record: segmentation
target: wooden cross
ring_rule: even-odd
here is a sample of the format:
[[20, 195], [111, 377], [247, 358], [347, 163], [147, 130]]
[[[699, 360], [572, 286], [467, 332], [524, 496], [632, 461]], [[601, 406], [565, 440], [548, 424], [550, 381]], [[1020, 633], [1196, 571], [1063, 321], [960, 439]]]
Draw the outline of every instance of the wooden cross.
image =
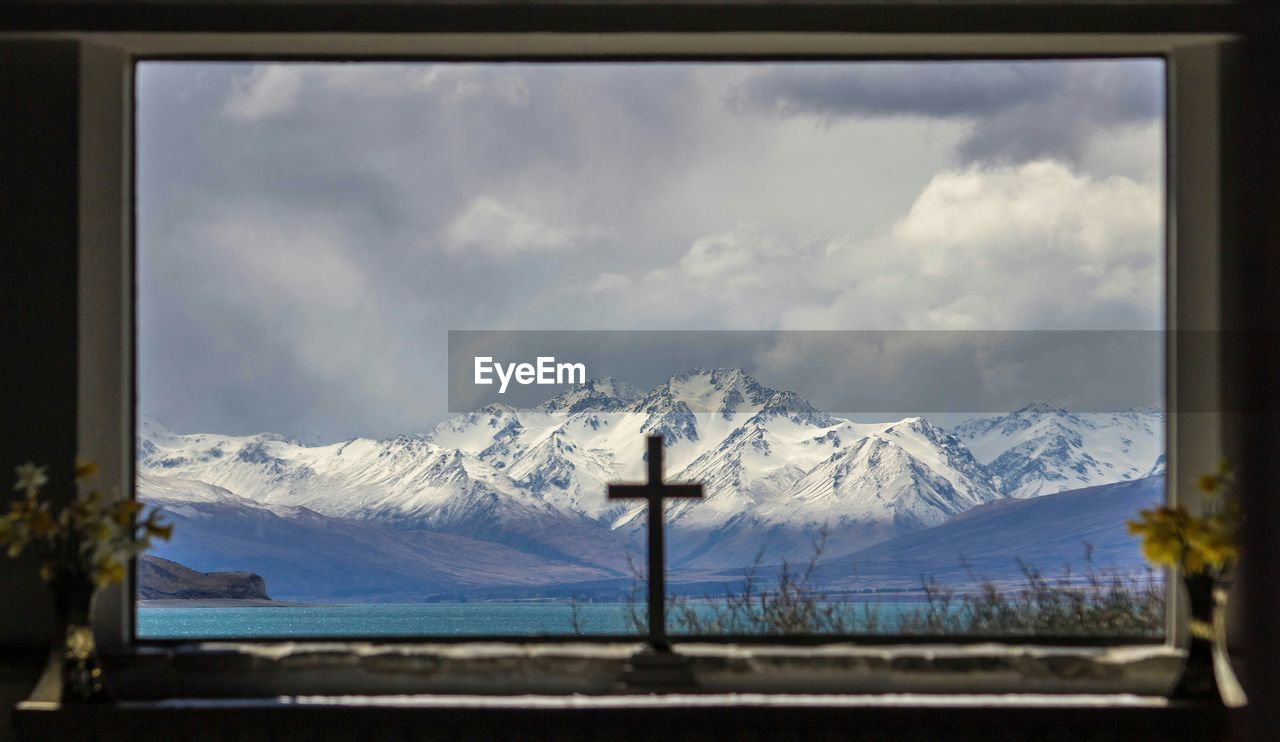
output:
[[663, 515], [665, 499], [674, 497], [687, 498], [701, 498], [703, 489], [701, 484], [664, 484], [663, 479], [663, 436], [648, 436], [647, 462], [648, 482], [640, 484], [609, 484], [608, 489], [608, 499], [646, 499], [648, 506], [648, 641], [655, 650], [669, 649], [666, 639], [665, 596], [664, 522]]

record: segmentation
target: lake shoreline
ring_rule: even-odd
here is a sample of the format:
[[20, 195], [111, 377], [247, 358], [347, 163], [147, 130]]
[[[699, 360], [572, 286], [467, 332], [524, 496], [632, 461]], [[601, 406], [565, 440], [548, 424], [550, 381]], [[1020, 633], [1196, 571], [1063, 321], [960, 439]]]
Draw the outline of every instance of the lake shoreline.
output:
[[[137, 606], [141, 608], [333, 608], [375, 606], [467, 606], [523, 605], [528, 606], [573, 606], [574, 600], [561, 598], [532, 598], [509, 600], [479, 600], [455, 601], [425, 600], [415, 601], [393, 600], [389, 601], [365, 600], [332, 603], [248, 598], [210, 598], [188, 599], [166, 598], [162, 599], [138, 599]], [[928, 597], [923, 593], [903, 592], [874, 595], [859, 595], [837, 596], [845, 599], [829, 599], [821, 602], [834, 605], [922, 604], [928, 603]], [[682, 596], [690, 605], [718, 604], [724, 602], [724, 596]], [[578, 606], [597, 605], [619, 606], [628, 605], [628, 601], [602, 601], [579, 601]], [[953, 596], [975, 595], [979, 592], [958, 591]]]
[[136, 605], [140, 608], [247, 608], [251, 607], [272, 608], [304, 608], [319, 607], [319, 604], [268, 599], [258, 599], [254, 598], [240, 599], [223, 598], [181, 599], [172, 598], [153, 600], [138, 600]]

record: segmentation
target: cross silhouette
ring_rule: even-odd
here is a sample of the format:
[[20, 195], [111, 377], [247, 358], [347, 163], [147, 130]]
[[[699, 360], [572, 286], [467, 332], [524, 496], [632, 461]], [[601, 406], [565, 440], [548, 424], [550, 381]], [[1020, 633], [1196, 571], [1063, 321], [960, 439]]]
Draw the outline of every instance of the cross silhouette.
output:
[[647, 500], [648, 536], [648, 641], [655, 650], [668, 650], [669, 646], [666, 640], [664, 530], [663, 513], [665, 499], [674, 497], [687, 498], [701, 498], [703, 489], [701, 484], [664, 484], [663, 479], [663, 436], [649, 436], [647, 452], [647, 482], [639, 484], [609, 484], [608, 489], [608, 499], [643, 499]]

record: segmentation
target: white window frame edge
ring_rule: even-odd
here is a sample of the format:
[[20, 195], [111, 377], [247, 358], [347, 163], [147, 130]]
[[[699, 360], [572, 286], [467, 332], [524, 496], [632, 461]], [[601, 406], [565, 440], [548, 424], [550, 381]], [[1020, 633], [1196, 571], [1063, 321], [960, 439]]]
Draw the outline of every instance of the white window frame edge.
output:
[[[536, 57], [655, 55], [718, 57], [756, 55], [954, 56], [1153, 55], [1167, 59], [1167, 327], [1171, 344], [1166, 353], [1168, 502], [1195, 504], [1194, 477], [1214, 466], [1223, 443], [1220, 413], [1175, 414], [1180, 399], [1218, 400], [1219, 362], [1216, 356], [1195, 355], [1175, 346], [1176, 330], [1216, 330], [1220, 327], [1219, 240], [1221, 233], [1218, 83], [1224, 48], [1234, 37], [1220, 34], [1130, 35], [998, 35], [750, 33], [702, 34], [164, 34], [110, 33], [102, 34], [29, 34], [24, 36], [80, 40], [80, 223], [78, 451], [100, 463], [103, 480], [127, 491], [134, 475], [133, 408], [133, 152], [133, 65], [137, 59], [154, 56], [384, 58], [507, 56]], [[96, 627], [102, 648], [109, 650], [127, 649], [131, 641], [130, 581], [108, 590], [100, 601]], [[1168, 645], [1184, 642], [1180, 594], [1175, 591], [1169, 603]]]

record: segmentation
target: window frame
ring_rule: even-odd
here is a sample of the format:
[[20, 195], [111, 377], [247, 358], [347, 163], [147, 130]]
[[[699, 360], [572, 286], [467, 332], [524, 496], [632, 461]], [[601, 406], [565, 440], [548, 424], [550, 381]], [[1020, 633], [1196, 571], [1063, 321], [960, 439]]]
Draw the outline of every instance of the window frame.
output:
[[[1221, 419], [1217, 413], [1177, 414], [1183, 399], [1219, 399], [1219, 359], [1180, 352], [1175, 331], [1218, 329], [1220, 310], [1217, 239], [1222, 232], [1219, 138], [1223, 105], [1216, 94], [1233, 38], [1224, 34], [1078, 35], [1056, 34], [977, 35], [780, 33], [656, 34], [179, 34], [107, 33], [86, 36], [81, 46], [81, 225], [79, 450], [103, 463], [104, 476], [134, 494], [135, 368], [134, 155], [133, 80], [138, 62], [170, 60], [389, 61], [691, 61], [1051, 58], [1158, 57], [1165, 61], [1166, 87], [1166, 398], [1167, 502], [1195, 505], [1194, 487], [1178, 486], [1212, 465], [1221, 446]], [[1102, 647], [1129, 644], [1185, 644], [1177, 582], [1165, 576], [1169, 597], [1165, 637], [995, 637], [919, 636], [671, 637], [675, 643], [812, 646], [840, 642], [874, 645], [946, 645], [1005, 644], [1021, 646]], [[127, 581], [104, 594], [96, 622], [103, 647], [124, 651], [202, 643], [187, 639], [149, 639], [136, 637], [132, 567]], [[249, 644], [291, 642], [563, 644], [568, 643], [637, 643], [637, 636], [543, 636], [242, 638], [209, 642]]]

